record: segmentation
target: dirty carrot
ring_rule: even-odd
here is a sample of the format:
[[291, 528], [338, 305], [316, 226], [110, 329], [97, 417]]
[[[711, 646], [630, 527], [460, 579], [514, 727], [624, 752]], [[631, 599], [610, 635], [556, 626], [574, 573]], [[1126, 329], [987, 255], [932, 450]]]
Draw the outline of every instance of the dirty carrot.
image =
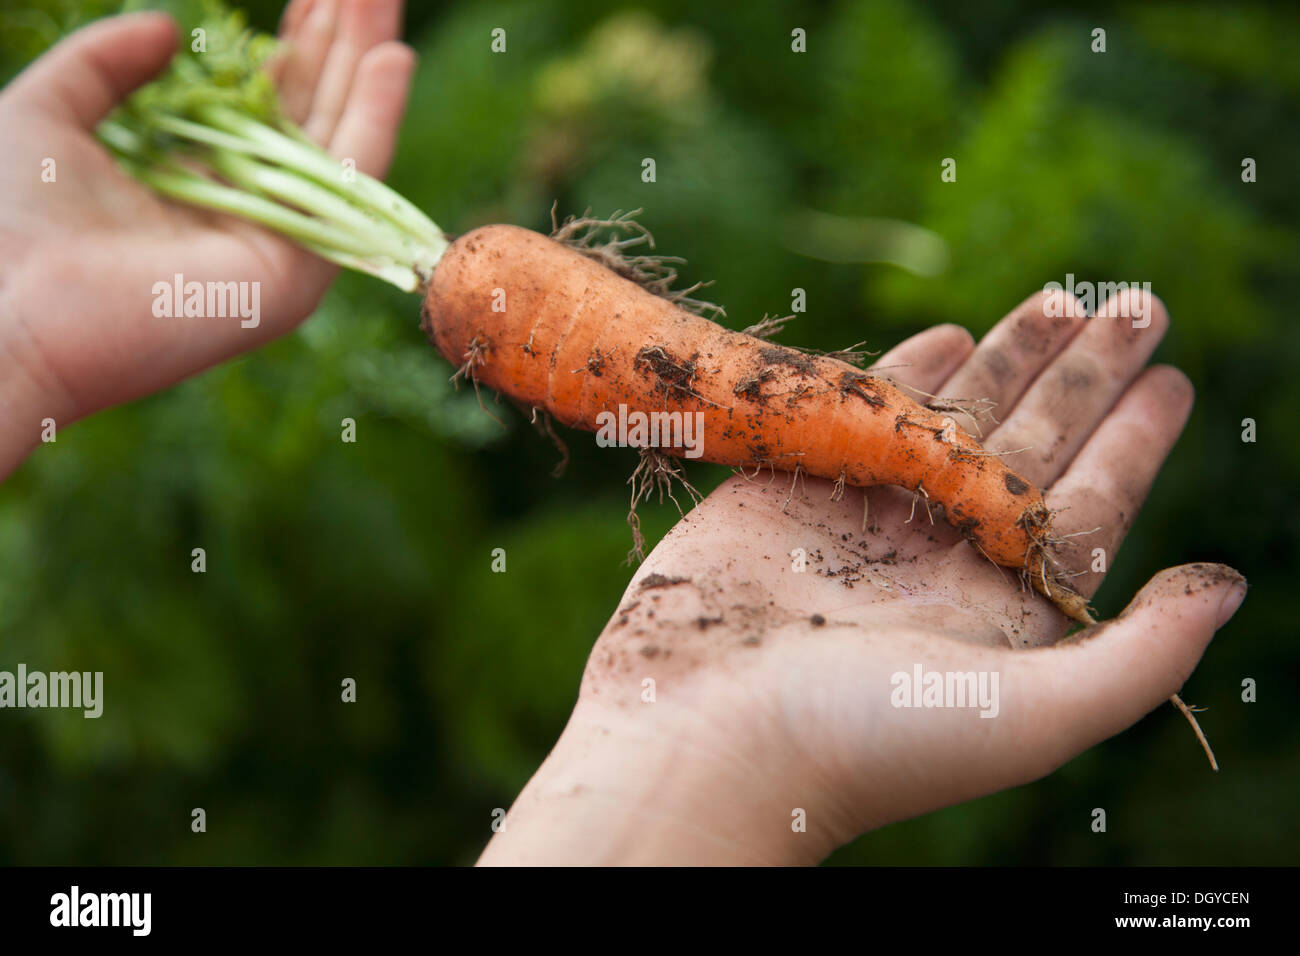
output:
[[814, 475], [854, 486], [899, 485], [932, 504], [991, 561], [1017, 570], [1073, 620], [1093, 624], [1085, 599], [1057, 578], [1048, 555], [1052, 517], [1039, 491], [939, 411], [925, 407], [890, 382], [830, 356], [814, 355], [727, 329], [681, 306], [692, 301], [668, 290], [670, 274], [641, 264], [663, 261], [620, 255], [621, 243], [564, 242], [513, 226], [485, 226], [452, 242], [420, 210], [378, 181], [345, 167], [311, 142], [284, 116], [262, 65], [273, 48], [234, 16], [207, 24], [210, 54], [177, 56], [165, 77], [138, 92], [100, 127], [99, 135], [132, 174], [165, 195], [262, 223], [328, 259], [423, 295], [423, 326], [460, 377], [485, 385], [570, 427], [596, 430], [598, 414], [624, 406], [646, 412], [704, 413], [704, 459], [722, 464]]
[[424, 295], [423, 326], [440, 352], [472, 379], [532, 408], [543, 409], [565, 426], [596, 431], [600, 414], [619, 407], [705, 416], [703, 458], [741, 468], [795, 471], [857, 486], [898, 485], [942, 506], [945, 517], [992, 562], [1021, 570], [1072, 619], [1092, 623], [1084, 598], [1056, 581], [1045, 552], [1052, 519], [1039, 491], [941, 413], [924, 407], [893, 383], [832, 357], [810, 354], [727, 329], [650, 292], [570, 248], [536, 232], [512, 226], [485, 226], [457, 239], [444, 254]]

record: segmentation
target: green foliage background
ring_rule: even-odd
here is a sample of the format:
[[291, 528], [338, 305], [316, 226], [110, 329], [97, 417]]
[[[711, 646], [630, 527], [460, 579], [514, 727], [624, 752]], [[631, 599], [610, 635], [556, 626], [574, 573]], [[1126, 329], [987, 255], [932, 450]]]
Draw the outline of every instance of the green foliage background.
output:
[[[1300, 332], [1291, 305], [1299, 282], [1300, 24], [1293, 9], [1247, 4], [1042, 5], [1026, 1], [745, 4], [570, 2], [410, 4], [407, 34], [422, 60], [391, 183], [454, 233], [495, 220], [545, 228], [553, 200], [562, 213], [640, 207], [662, 250], [687, 257], [689, 279], [710, 278], [735, 327], [788, 308], [792, 287], [808, 289], [809, 310], [783, 338], [823, 349], [863, 340], [881, 349], [934, 322], [959, 322], [978, 334], [1048, 280], [1150, 280], [1175, 320], [1156, 359], [1181, 365], [1198, 386], [1198, 407], [1097, 602], [1109, 616], [1158, 568], [1191, 560], [1227, 561], [1249, 575], [1253, 592], [1188, 685], [1225, 770], [1212, 776], [1181, 717], [1165, 708], [1041, 782], [874, 832], [836, 854], [834, 863], [1293, 864], [1298, 858], [1294, 621], [1300, 451], [1285, 422], [1300, 405]], [[549, 478], [555, 451], [512, 413], [506, 433], [446, 383], [450, 370], [419, 335], [415, 302], [368, 279], [345, 276], [299, 333], [155, 397], [104, 413], [59, 434], [0, 489], [0, 668], [104, 670], [107, 707], [97, 722], [71, 712], [0, 711], [0, 863], [470, 863], [488, 838], [491, 808], [508, 806], [564, 725], [587, 651], [625, 586], [627, 455], [597, 454], [582, 435], [565, 478]], [[925, 277], [891, 265], [835, 264], [797, 254], [809, 211], [913, 221], [945, 241], [947, 269]], [[0, 13], [0, 69], [9, 77], [65, 30], [114, 6], [89, 0], [44, 0]], [[676, 515], [666, 506], [644, 515], [657, 537]], [[342, 677], [358, 679], [359, 704], [339, 704]], [[190, 808], [207, 808], [209, 833], [190, 833]], [[255, 2], [254, 22], [273, 28], [276, 4]], [[489, 53], [489, 31], [508, 29], [508, 54]], [[1089, 832], [1091, 808], [1107, 808], [1109, 833]], [[357, 419], [359, 443], [340, 443], [338, 421]], [[493, 547], [507, 549], [509, 573], [488, 572]], [[189, 572], [191, 548], [207, 548], [207, 574]], [[1259, 680], [1259, 703], [1240, 702], [1242, 678]], [[643, 156], [657, 158], [657, 183], [639, 181]], [[808, 53], [789, 51], [794, 26], [808, 30]], [[957, 183], [939, 181], [942, 158], [958, 159]], [[1107, 29], [1108, 53], [1089, 52], [1095, 26]], [[1258, 161], [1258, 183], [1241, 182], [1242, 157]], [[1258, 443], [1241, 443], [1244, 417], [1258, 421]]]

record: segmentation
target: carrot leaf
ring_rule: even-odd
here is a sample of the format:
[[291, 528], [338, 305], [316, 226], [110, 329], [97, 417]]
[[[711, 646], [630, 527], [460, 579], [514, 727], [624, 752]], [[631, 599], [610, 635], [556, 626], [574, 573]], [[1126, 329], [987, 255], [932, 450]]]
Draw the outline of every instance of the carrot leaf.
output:
[[246, 17], [215, 0], [204, 0], [201, 19], [182, 26], [187, 42], [161, 78], [137, 91], [99, 126], [98, 136], [134, 178], [172, 199], [252, 220], [345, 267], [373, 275], [408, 291], [421, 291], [448, 244], [442, 230], [403, 196], [316, 145], [285, 114], [268, 68], [277, 48], [275, 39], [248, 28]]

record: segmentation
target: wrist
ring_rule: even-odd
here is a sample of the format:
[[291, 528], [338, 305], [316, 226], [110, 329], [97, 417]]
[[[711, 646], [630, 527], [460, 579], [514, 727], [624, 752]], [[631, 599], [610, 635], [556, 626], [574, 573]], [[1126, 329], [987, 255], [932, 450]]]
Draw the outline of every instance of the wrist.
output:
[[816, 863], [830, 852], [837, 842], [797, 791], [810, 775], [800, 772], [783, 748], [723, 714], [718, 721], [671, 704], [641, 704], [635, 709], [600, 704], [581, 699], [555, 748], [513, 805], [479, 862], [483, 865], [793, 865]]
[[6, 479], [49, 432], [49, 425], [59, 429], [77, 418], [71, 398], [45, 365], [38, 346], [28, 336], [30, 316], [14, 278], [23, 275], [26, 265], [22, 256], [0, 275], [0, 481]]

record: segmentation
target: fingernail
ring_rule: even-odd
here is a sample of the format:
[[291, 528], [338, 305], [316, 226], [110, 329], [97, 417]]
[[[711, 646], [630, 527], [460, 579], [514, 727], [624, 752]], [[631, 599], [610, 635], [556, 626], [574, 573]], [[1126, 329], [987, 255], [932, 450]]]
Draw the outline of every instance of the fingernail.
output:
[[1225, 594], [1218, 611], [1216, 626], [1216, 630], [1222, 628], [1233, 615], [1243, 602], [1247, 590], [1245, 582], [1241, 582], [1235, 585]]

